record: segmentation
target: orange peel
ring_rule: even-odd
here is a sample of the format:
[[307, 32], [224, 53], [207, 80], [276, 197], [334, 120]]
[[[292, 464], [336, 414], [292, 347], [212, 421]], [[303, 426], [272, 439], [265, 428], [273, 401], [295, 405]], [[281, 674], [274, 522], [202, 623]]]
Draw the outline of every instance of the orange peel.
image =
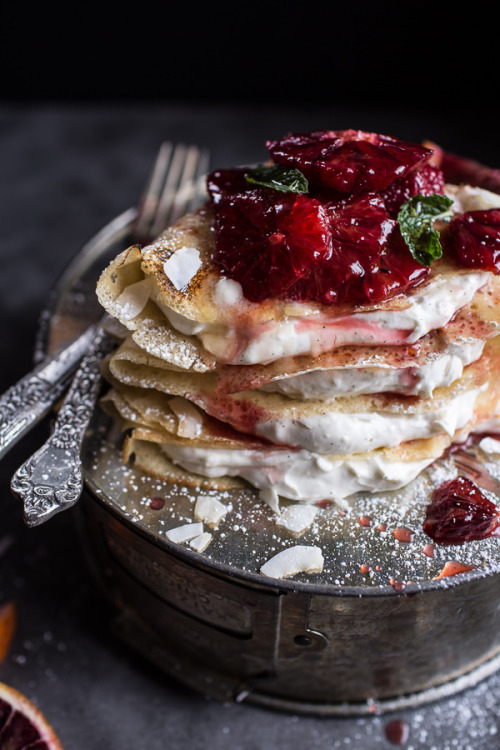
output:
[[9, 650], [17, 624], [17, 611], [14, 602], [6, 602], [0, 606], [0, 663], [2, 663], [6, 656]]

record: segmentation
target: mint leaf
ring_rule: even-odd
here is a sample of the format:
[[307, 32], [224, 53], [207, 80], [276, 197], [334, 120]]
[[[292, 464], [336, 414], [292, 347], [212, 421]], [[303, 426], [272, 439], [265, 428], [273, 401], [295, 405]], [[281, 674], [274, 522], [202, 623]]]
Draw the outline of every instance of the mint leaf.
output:
[[308, 182], [305, 176], [297, 169], [279, 165], [261, 165], [254, 168], [245, 174], [245, 178], [249, 183], [269, 188], [283, 192], [308, 193]]
[[438, 220], [449, 221], [452, 215], [450, 208], [453, 202], [450, 198], [439, 194], [433, 194], [425, 196], [419, 194], [411, 198], [405, 203], [401, 207], [397, 218], [401, 233], [414, 259], [423, 266], [430, 266], [433, 260], [442, 257], [442, 248], [438, 231], [433, 228], [433, 221]]

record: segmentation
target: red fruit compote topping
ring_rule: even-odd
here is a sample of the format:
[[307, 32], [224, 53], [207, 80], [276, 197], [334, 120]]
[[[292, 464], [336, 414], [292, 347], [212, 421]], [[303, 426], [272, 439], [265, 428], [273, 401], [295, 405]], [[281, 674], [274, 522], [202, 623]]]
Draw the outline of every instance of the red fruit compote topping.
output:
[[430, 504], [427, 508], [423, 529], [434, 542], [443, 545], [460, 545], [471, 540], [480, 540], [500, 534], [499, 525], [500, 509], [486, 497], [472, 481], [462, 476], [444, 483], [434, 491]]
[[443, 242], [450, 255], [455, 255], [460, 264], [466, 267], [477, 267], [491, 271], [496, 274], [500, 273], [500, 209], [491, 209], [489, 210], [478, 210], [465, 213], [453, 219], [443, 234]]
[[295, 298], [299, 283], [312, 284], [314, 271], [319, 263], [328, 261], [331, 256], [331, 232], [326, 208], [317, 200], [303, 194], [283, 193], [258, 187], [247, 191], [214, 193], [217, 197], [215, 220], [216, 239], [215, 262], [228, 277], [240, 283], [247, 298], [255, 302], [271, 297]]
[[[453, 215], [442, 210], [453, 202], [444, 195], [444, 175], [439, 167], [444, 155], [422, 145], [404, 142], [390, 136], [356, 130], [325, 130], [302, 134], [290, 134], [279, 140], [266, 142], [273, 163], [255, 168], [235, 168], [212, 172], [207, 178], [207, 186], [215, 217], [215, 241], [214, 262], [222, 274], [240, 283], [244, 297], [253, 302], [276, 299], [322, 304], [372, 305], [406, 292], [422, 282], [429, 275], [431, 263], [442, 254], [439, 233], [434, 226], [435, 217], [447, 222]], [[478, 267], [500, 273], [500, 208], [487, 211], [476, 211], [453, 218], [442, 233], [445, 252], [461, 267]]]
[[429, 273], [429, 269], [414, 259], [399, 233], [395, 216], [401, 204], [417, 191], [441, 190], [440, 170], [426, 163], [433, 151], [419, 145], [404, 143], [388, 136], [350, 130], [346, 131], [320, 131], [303, 135], [290, 135], [267, 144], [276, 168], [286, 175], [296, 171], [302, 180], [300, 186], [285, 184], [255, 180], [252, 169], [236, 168], [217, 171], [209, 175], [207, 185], [215, 216], [215, 245], [214, 261], [223, 274], [240, 283], [245, 297], [255, 303], [271, 298], [316, 302], [329, 305], [335, 303], [368, 304], [388, 298], [420, 283]]
[[356, 130], [316, 131], [306, 134], [290, 134], [279, 140], [266, 142], [266, 147], [276, 163], [297, 167], [313, 183], [344, 193], [357, 194], [361, 192], [385, 190], [395, 180], [406, 175], [410, 170], [431, 156], [432, 151], [420, 145], [406, 143], [390, 136]]

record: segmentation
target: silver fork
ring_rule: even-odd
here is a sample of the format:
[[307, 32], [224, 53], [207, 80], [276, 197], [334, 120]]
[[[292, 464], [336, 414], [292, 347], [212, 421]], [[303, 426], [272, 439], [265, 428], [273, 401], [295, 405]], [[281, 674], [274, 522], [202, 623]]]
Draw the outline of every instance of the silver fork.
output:
[[[117, 344], [102, 325], [97, 327], [92, 344], [83, 358], [71, 384], [54, 424], [50, 437], [40, 449], [21, 465], [12, 478], [11, 491], [23, 500], [25, 521], [28, 526], [40, 525], [57, 513], [74, 505], [80, 497], [84, 484], [81, 459], [82, 444], [99, 395], [101, 382], [100, 371], [101, 362]], [[208, 169], [208, 152], [195, 146], [178, 145], [174, 148], [170, 143], [164, 143], [160, 148], [144, 194], [141, 199], [132, 231], [132, 243], [147, 243], [156, 238], [166, 226], [176, 220], [196, 202], [202, 177]]]
[[491, 475], [482, 464], [480, 460], [473, 455], [461, 449], [460, 449], [453, 454], [453, 460], [456, 467], [460, 473], [477, 484], [481, 488], [500, 496], [500, 481]]

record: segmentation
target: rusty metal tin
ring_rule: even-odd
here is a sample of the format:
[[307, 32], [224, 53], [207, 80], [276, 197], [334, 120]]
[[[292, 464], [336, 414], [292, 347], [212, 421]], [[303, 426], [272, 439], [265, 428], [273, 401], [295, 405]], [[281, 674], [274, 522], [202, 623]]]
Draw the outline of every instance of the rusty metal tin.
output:
[[[491, 539], [456, 547], [435, 547], [429, 557], [428, 539], [422, 530], [423, 513], [433, 486], [456, 473], [452, 458], [439, 462], [404, 490], [380, 496], [357, 496], [346, 514], [333, 507], [321, 509], [312, 526], [299, 539], [276, 525], [276, 518], [251, 489], [228, 491], [223, 498], [231, 510], [212, 533], [212, 542], [202, 554], [168, 540], [167, 530], [192, 520], [197, 492], [149, 478], [121, 463], [119, 440], [104, 415], [96, 414], [86, 442], [84, 457], [86, 489], [78, 514], [90, 558], [99, 581], [117, 610], [117, 627], [122, 637], [168, 673], [203, 692], [224, 701], [246, 701], [302, 713], [333, 715], [389, 710], [428, 701], [472, 685], [497, 668], [500, 650], [500, 587], [498, 539]], [[57, 286], [41, 327], [38, 354], [56, 349], [101, 314], [93, 296], [97, 273], [126, 243], [134, 211], [130, 211], [117, 218], [81, 251]], [[296, 543], [320, 545], [326, 558], [323, 573], [280, 581], [263, 577], [259, 567], [278, 550]], [[457, 560], [473, 569], [459, 575], [437, 578], [448, 560]], [[159, 511], [150, 506], [151, 498], [161, 496], [165, 503]], [[483, 456], [493, 475], [500, 473], [495, 461]]]

